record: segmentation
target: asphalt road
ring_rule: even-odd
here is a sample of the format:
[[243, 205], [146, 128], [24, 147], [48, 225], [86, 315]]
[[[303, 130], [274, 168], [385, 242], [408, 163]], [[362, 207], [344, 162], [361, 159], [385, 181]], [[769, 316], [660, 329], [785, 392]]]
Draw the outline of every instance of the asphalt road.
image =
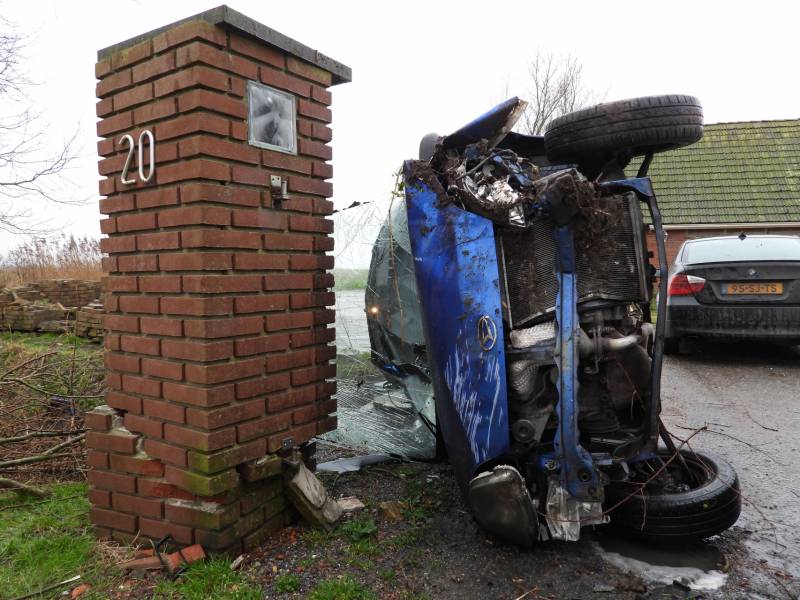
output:
[[733, 464], [739, 474], [744, 509], [738, 523], [718, 541], [730, 564], [730, 577], [718, 598], [797, 598], [800, 593], [800, 349], [743, 342], [730, 345], [698, 344], [687, 354], [668, 357], [665, 362], [662, 384], [663, 418], [674, 434], [684, 437], [703, 426], [709, 428], [692, 438], [692, 447], [716, 452]]

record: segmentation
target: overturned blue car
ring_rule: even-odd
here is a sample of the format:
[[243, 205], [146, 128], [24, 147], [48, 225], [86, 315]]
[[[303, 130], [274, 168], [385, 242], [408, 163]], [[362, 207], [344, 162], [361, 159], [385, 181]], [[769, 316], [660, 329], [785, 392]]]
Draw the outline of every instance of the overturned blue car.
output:
[[[394, 206], [374, 247], [365, 301], [373, 360], [392, 385], [406, 393], [408, 405], [436, 438], [437, 454], [450, 460], [475, 521], [497, 537], [525, 546], [547, 539], [578, 540], [582, 526], [607, 525], [631, 535], [665, 544], [715, 536], [738, 520], [741, 504], [736, 473], [722, 458], [692, 449], [667, 431], [661, 419], [660, 383], [664, 338], [664, 299], [657, 304], [655, 325], [650, 318], [655, 290], [666, 300], [665, 238], [655, 193], [646, 172], [654, 153], [690, 144], [702, 137], [702, 108], [691, 96], [656, 96], [606, 103], [552, 120], [544, 136], [527, 136], [511, 131], [526, 103], [513, 97], [449, 136], [430, 134], [422, 139], [419, 159], [406, 161], [403, 172], [404, 201]], [[659, 263], [652, 267], [646, 241], [648, 220], [655, 233]]]

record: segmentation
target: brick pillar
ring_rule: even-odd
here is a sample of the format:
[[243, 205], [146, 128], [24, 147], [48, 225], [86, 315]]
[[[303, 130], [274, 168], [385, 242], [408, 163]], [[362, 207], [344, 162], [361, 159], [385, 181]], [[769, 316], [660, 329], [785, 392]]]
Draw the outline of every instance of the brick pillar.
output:
[[[331, 86], [349, 80], [350, 69], [228, 8], [220, 7], [99, 52], [96, 65], [100, 184], [105, 273], [107, 404], [87, 415], [91, 517], [98, 534], [126, 541], [135, 536], [157, 538], [169, 533], [181, 544], [200, 543], [210, 550], [236, 551], [251, 547], [286, 522], [286, 504], [282, 492], [281, 461], [274, 453], [286, 445], [297, 445], [336, 427], [334, 367], [333, 293], [331, 219], [331, 147]], [[248, 143], [248, 82], [258, 82], [296, 98], [296, 152], [284, 152]], [[135, 141], [147, 129], [155, 138], [155, 174], [148, 183], [141, 182], [135, 157], [126, 173], [132, 184], [120, 180], [128, 152], [127, 134]], [[271, 195], [271, 175], [288, 183], [287, 194]], [[143, 170], [150, 168], [145, 143]]]

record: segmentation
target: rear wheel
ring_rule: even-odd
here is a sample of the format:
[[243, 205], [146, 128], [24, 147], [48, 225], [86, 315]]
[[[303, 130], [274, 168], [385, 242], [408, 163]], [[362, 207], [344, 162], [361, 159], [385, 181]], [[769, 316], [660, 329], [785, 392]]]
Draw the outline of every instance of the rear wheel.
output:
[[703, 132], [703, 112], [699, 101], [696, 97], [681, 95], [668, 95], [637, 98], [606, 103], [573, 112], [552, 120], [548, 126], [544, 136], [547, 157], [551, 161], [577, 163], [585, 173], [597, 169], [620, 153], [626, 153], [628, 158], [645, 154], [650, 151], [660, 152], [688, 145], [701, 139]]
[[[611, 527], [633, 537], [666, 544], [676, 544], [705, 538], [718, 534], [732, 526], [738, 518], [741, 510], [741, 501], [738, 478], [732, 466], [721, 458], [709, 453], [682, 451], [682, 455], [693, 476], [688, 475], [676, 458], [662, 469], [662, 464], [669, 459], [669, 453], [661, 451], [658, 459], [637, 463], [631, 474], [631, 481], [611, 483], [606, 488], [606, 510], [610, 510]], [[660, 470], [659, 476], [652, 475]]]

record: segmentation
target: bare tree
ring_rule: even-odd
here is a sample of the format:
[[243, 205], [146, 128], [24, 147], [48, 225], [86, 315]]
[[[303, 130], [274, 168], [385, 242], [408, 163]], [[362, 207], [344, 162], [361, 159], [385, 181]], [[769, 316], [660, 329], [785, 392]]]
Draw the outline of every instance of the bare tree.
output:
[[530, 86], [526, 100], [530, 103], [523, 117], [521, 125], [524, 132], [530, 135], [541, 135], [549, 122], [555, 118], [586, 106], [592, 103], [601, 101], [597, 94], [587, 88], [583, 79], [583, 66], [573, 55], [559, 56], [541, 51], [538, 51], [528, 64], [528, 71]]
[[76, 156], [75, 146], [77, 132], [53, 148], [48, 135], [48, 125], [34, 108], [29, 92], [35, 85], [24, 73], [22, 67], [25, 37], [19, 33], [9, 21], [0, 16], [0, 230], [16, 233], [32, 233], [41, 232], [41, 224], [33, 221], [32, 201], [42, 200], [66, 204], [77, 204], [84, 201], [66, 198], [65, 189], [73, 186], [66, 177], [66, 171]]

